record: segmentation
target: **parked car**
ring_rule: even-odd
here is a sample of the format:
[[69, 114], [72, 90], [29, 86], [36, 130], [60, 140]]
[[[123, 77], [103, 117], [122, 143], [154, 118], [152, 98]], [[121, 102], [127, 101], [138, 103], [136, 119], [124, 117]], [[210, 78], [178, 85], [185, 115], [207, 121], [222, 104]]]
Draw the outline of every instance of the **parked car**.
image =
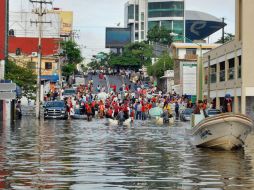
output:
[[221, 111], [217, 109], [207, 109], [206, 112], [209, 117], [215, 116], [216, 115], [221, 114]]
[[180, 120], [183, 121], [190, 121], [191, 120], [191, 116], [194, 110], [189, 108], [185, 108], [187, 109], [182, 110], [180, 114]]
[[44, 119], [67, 119], [68, 117], [67, 108], [64, 101], [49, 101], [45, 103], [43, 107], [44, 107]]
[[63, 93], [63, 97], [69, 97], [77, 95], [76, 94], [76, 90], [73, 88], [68, 88], [70, 89], [65, 89]]

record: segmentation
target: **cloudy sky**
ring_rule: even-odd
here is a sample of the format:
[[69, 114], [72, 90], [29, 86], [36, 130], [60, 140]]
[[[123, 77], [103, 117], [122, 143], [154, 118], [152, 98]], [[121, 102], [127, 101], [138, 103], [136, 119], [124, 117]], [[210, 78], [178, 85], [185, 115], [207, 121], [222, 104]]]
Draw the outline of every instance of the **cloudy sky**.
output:
[[[93, 55], [100, 51], [104, 51], [105, 41], [105, 26], [116, 26], [116, 24], [120, 22], [122, 27], [124, 22], [124, 5], [127, 0], [53, 0], [53, 7], [57, 7], [66, 10], [72, 10], [74, 13], [74, 29], [78, 31], [79, 37], [77, 41], [83, 48], [83, 55], [89, 59]], [[225, 17], [228, 25], [226, 28], [226, 32], [234, 33], [234, 27], [235, 23], [234, 12], [235, 9], [234, 0], [186, 0], [186, 10], [196, 10], [206, 12], [211, 14], [219, 18]], [[19, 11], [23, 10], [30, 11], [32, 7], [28, 0], [10, 0], [10, 11]], [[220, 37], [221, 33], [220, 32], [213, 35], [210, 39], [211, 42], [216, 41]]]

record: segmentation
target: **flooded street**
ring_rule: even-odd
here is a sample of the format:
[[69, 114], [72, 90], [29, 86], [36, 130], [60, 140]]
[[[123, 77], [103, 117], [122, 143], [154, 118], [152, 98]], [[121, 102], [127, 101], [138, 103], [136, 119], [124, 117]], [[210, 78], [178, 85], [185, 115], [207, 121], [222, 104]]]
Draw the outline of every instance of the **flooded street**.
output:
[[72, 189], [76, 190], [91, 189], [202, 189], [254, 189], [254, 157], [254, 146], [250, 144], [244, 150], [234, 151], [219, 151], [195, 148], [191, 145], [185, 127], [180, 125], [169, 128], [163, 127], [143, 126], [139, 125], [134, 128], [120, 128], [105, 126], [103, 121], [95, 121], [88, 123], [84, 121], [39, 121], [28, 119], [24, 119], [11, 126], [2, 123], [0, 129], [0, 189]]

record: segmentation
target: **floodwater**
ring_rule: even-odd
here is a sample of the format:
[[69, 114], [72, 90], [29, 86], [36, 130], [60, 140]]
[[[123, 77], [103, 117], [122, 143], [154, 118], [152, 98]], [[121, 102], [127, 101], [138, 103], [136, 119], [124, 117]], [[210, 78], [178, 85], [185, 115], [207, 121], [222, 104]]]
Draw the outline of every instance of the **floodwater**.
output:
[[89, 123], [85, 121], [38, 121], [27, 118], [10, 126], [2, 123], [0, 129], [0, 189], [16, 189], [20, 190], [41, 189], [106, 190], [137, 189], [201, 189], [206, 190], [217, 189], [254, 189], [254, 145], [251, 141], [254, 136], [250, 136], [250, 142], [244, 150], [232, 151], [219, 151], [195, 148], [191, 145], [184, 125], [180, 123], [174, 127], [155, 127], [143, 125], [139, 125], [133, 128], [120, 128], [105, 126], [103, 121], [94, 121]]

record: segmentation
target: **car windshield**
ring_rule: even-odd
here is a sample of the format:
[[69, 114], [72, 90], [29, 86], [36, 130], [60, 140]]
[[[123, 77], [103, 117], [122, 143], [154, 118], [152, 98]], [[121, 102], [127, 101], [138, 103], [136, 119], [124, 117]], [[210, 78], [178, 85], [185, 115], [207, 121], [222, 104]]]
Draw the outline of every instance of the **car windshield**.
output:
[[48, 102], [46, 105], [46, 107], [64, 107], [65, 106], [64, 102]]
[[184, 114], [188, 114], [189, 115], [193, 113], [193, 110], [191, 109], [186, 109], [185, 111], [184, 109]]

